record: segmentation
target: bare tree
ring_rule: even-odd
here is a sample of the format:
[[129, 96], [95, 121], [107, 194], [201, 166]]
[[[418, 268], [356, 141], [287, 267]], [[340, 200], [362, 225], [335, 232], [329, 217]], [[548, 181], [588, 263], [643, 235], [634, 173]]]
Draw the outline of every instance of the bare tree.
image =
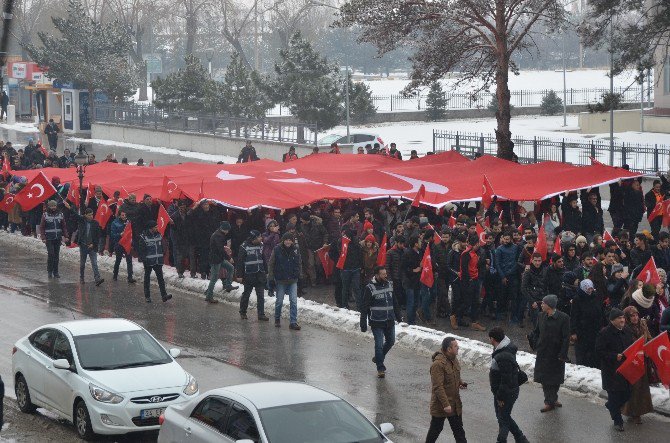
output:
[[41, 24], [45, 21], [49, 20], [49, 12], [54, 3], [53, 0], [19, 0], [15, 5], [14, 13], [16, 18], [15, 36], [21, 48], [22, 56], [24, 59], [27, 55], [25, 47], [33, 42], [33, 38], [36, 36]]
[[186, 36], [185, 53], [187, 55], [193, 54], [195, 49], [196, 39], [198, 34], [200, 23], [200, 17], [202, 12], [211, 5], [214, 0], [179, 0], [179, 7], [176, 15], [180, 17], [184, 20], [185, 32]]

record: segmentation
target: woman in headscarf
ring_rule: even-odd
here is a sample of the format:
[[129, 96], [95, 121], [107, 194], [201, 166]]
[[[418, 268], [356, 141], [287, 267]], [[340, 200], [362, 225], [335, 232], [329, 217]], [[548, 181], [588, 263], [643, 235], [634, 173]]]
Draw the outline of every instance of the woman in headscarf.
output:
[[662, 289], [662, 285], [645, 284], [642, 288], [633, 292], [630, 301], [626, 306], [633, 306], [637, 308], [640, 318], [645, 320], [648, 328], [652, 336], [657, 336], [659, 329], [660, 307], [657, 301], [657, 292]]
[[[653, 412], [653, 407], [651, 399], [648, 375], [646, 371], [643, 375], [631, 388], [631, 395], [630, 399], [625, 405], [622, 411], [622, 415], [631, 416], [636, 424], [642, 424], [641, 416], [647, 413]], [[624, 309], [624, 313], [626, 324], [633, 332], [636, 339], [642, 337], [645, 342], [650, 341], [652, 337], [647, 326], [645, 319], [641, 318], [637, 309], [635, 306], [630, 306]]]

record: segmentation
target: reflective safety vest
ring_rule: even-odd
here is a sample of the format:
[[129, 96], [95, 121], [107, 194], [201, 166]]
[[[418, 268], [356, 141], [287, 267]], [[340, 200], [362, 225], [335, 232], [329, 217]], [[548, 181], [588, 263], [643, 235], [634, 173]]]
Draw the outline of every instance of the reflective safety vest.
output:
[[370, 304], [370, 322], [376, 322], [395, 321], [395, 316], [393, 302], [393, 282], [387, 281], [385, 285], [379, 287], [372, 282], [367, 285], [368, 288], [371, 292], [372, 298]]
[[44, 213], [45, 221], [45, 226], [44, 230], [46, 239], [49, 240], [60, 240], [62, 237], [62, 230], [63, 222], [64, 218], [62, 212], [51, 213], [47, 212]]
[[149, 232], [141, 234], [141, 240], [145, 243], [146, 247], [146, 255], [144, 258], [144, 262], [145, 266], [154, 266], [163, 264], [163, 253], [162, 238], [159, 232], [152, 236]]
[[246, 255], [244, 265], [244, 274], [253, 274], [261, 272], [265, 272], [263, 260], [262, 249], [262, 245], [255, 245], [249, 244], [245, 242], [242, 246], [244, 248]]

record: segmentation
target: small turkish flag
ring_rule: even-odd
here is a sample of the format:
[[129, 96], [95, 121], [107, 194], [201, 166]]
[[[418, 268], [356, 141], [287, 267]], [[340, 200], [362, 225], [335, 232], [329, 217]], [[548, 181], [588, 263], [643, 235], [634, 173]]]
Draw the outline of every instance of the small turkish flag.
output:
[[154, 167], [154, 162], [152, 159], [149, 164], [149, 167]]
[[321, 248], [316, 251], [323, 268], [325, 277], [329, 279], [331, 275], [332, 276], [335, 264], [331, 258], [330, 258], [328, 253], [330, 249], [330, 245], [328, 245]]
[[345, 267], [344, 266], [348, 250], [348, 246], [351, 240], [343, 235], [341, 245], [341, 250], [340, 254], [336, 267], [341, 270]]
[[157, 219], [157, 229], [163, 237], [168, 225], [172, 221], [168, 214], [163, 205], [159, 205], [159, 209]]
[[71, 184], [68, 191], [67, 199], [75, 205], [75, 207], [79, 207], [80, 203], [80, 191], [78, 187], [73, 184]]
[[173, 200], [179, 198], [181, 191], [174, 181], [170, 180], [167, 176], [164, 176], [163, 184], [161, 193], [160, 198], [163, 202], [172, 203]]
[[651, 284], [655, 285], [661, 282], [655, 262], [653, 255], [644, 267], [640, 272], [637, 277], [637, 279], [642, 281], [645, 284]]
[[670, 199], [666, 200], [665, 199], [662, 203], [663, 207], [663, 211], [662, 226], [665, 227], [669, 227], [670, 225]]
[[648, 216], [648, 221], [650, 222], [657, 218], [659, 216], [663, 216], [664, 214], [664, 207], [663, 202], [658, 202]]
[[478, 236], [480, 243], [480, 245], [484, 245], [485, 244], [485, 240], [486, 232], [484, 228], [478, 223], [476, 225], [476, 232]]
[[561, 245], [560, 238], [561, 237], [557, 236], [554, 243], [554, 247], [553, 252], [558, 255], [562, 255], [562, 249]]
[[421, 263], [422, 270], [421, 271], [420, 282], [428, 287], [432, 287], [434, 283], [434, 276], [433, 271], [432, 260], [430, 252], [430, 246], [431, 245], [427, 244], [425, 250]]
[[37, 146], [43, 155], [48, 158], [49, 157], [49, 153], [41, 143], [37, 143], [39, 144]]
[[15, 195], [10, 193], [5, 193], [2, 200], [0, 202], [0, 210], [6, 212], [7, 212], [11, 211], [15, 204]]
[[23, 211], [29, 211], [46, 200], [57, 192], [54, 187], [41, 170], [22, 190], [17, 193], [14, 199], [14, 202], [20, 205]]
[[424, 184], [421, 184], [421, 185], [413, 201], [411, 206], [415, 207], [419, 207], [420, 203], [420, 199], [425, 198], [426, 190]]
[[670, 340], [666, 332], [661, 332], [657, 337], [649, 341], [644, 347], [645, 354], [654, 362], [661, 382], [665, 385], [670, 385]]
[[597, 165], [598, 165], [602, 166], [603, 164], [593, 157], [590, 157], [591, 163], [592, 166]]
[[520, 224], [517, 228], [518, 232], [521, 234], [523, 234], [524, 229], [523, 224]]
[[121, 245], [128, 255], [130, 253], [132, 244], [132, 227], [130, 221], [127, 221], [123, 232], [118, 244]]
[[204, 199], [204, 177], [201, 181], [201, 183], [199, 191], [198, 200], [200, 200]]
[[376, 263], [379, 266], [385, 266], [386, 262], [387, 248], [387, 235], [385, 232], [378, 252], [378, 255]]
[[95, 185], [89, 182], [87, 186], [87, 190], [85, 200], [85, 205], [88, 206], [90, 199], [95, 196]]
[[494, 192], [488, 178], [484, 174], [484, 181], [482, 187], [482, 205], [485, 209], [489, 207], [494, 196]]
[[453, 215], [449, 217], [448, 224], [449, 228], [453, 229], [456, 225], [456, 219]]
[[544, 226], [541, 226], [538, 232], [537, 237], [537, 241], [535, 247], [534, 252], [540, 253], [544, 262], [547, 258], [548, 248], [546, 236]]
[[2, 175], [6, 178], [10, 176], [11, 176], [12, 171], [11, 166], [11, 162], [9, 158], [5, 158], [3, 162], [2, 169]]
[[112, 215], [112, 212], [110, 208], [108, 203], [101, 200], [99, 204], [95, 215], [94, 220], [97, 221], [100, 226], [100, 228], [104, 230], [108, 222]]
[[614, 241], [616, 242], [611, 233], [607, 230], [606, 229], [603, 235], [603, 241], [605, 242], [610, 241]]
[[644, 357], [644, 340], [642, 336], [623, 352], [626, 358], [622, 364], [617, 368], [616, 372], [620, 374], [632, 385], [636, 383], [646, 372]]

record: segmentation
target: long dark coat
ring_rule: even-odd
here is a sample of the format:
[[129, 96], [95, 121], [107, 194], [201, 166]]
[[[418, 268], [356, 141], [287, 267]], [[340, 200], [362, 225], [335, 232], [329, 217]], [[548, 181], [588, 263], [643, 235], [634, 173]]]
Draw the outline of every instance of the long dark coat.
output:
[[617, 354], [622, 354], [635, 340], [632, 330], [626, 326], [620, 331], [610, 323], [608, 326], [602, 329], [597, 338], [596, 345], [596, 351], [600, 359], [602, 383], [603, 389], [610, 391], [625, 391], [629, 389], [630, 385], [625, 378], [616, 372], [618, 368], [625, 360], [617, 361]]
[[536, 329], [539, 333], [536, 349], [537, 354], [534, 375], [534, 380], [539, 383], [549, 385], [559, 385], [564, 382], [565, 366], [569, 346], [570, 326], [570, 319], [568, 315], [560, 311], [556, 310], [552, 316], [549, 316], [543, 312], [539, 315]]

